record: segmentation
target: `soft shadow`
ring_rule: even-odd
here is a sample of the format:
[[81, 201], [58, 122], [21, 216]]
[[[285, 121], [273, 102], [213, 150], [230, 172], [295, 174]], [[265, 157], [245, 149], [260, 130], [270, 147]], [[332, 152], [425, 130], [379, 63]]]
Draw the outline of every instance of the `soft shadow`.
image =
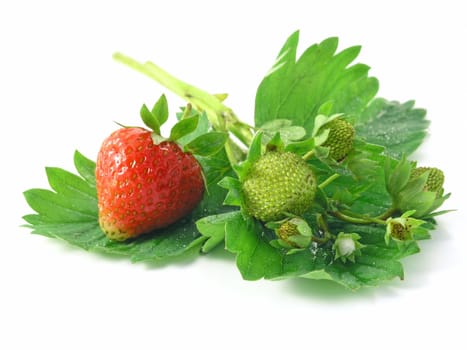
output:
[[187, 266], [193, 263], [200, 258], [204, 258], [211, 259], [219, 261], [226, 261], [235, 263], [235, 255], [231, 254], [225, 249], [223, 244], [220, 244], [207, 253], [201, 253], [199, 247], [195, 247], [189, 251], [179, 256], [170, 257], [166, 257], [161, 260], [147, 261], [143, 263], [149, 268], [163, 268], [169, 265], [182, 267], [183, 266]]
[[41, 237], [47, 239], [49, 243], [54, 245], [66, 254], [84, 254], [89, 255], [96, 259], [102, 259], [108, 261], [120, 262], [144, 266], [149, 269], [157, 269], [166, 267], [170, 265], [173, 266], [187, 266], [193, 263], [199, 256], [199, 248], [192, 249], [179, 256], [165, 257], [159, 260], [131, 260], [128, 255], [112, 253], [96, 250], [91, 250], [89, 251], [59, 239]]
[[285, 284], [284, 288], [289, 292], [301, 298], [304, 298], [315, 301], [318, 299], [322, 301], [335, 304], [336, 303], [351, 302], [365, 299], [366, 300], [372, 299], [383, 296], [386, 297], [391, 297], [397, 295], [397, 286], [398, 281], [391, 281], [375, 287], [364, 287], [357, 290], [351, 290], [333, 281], [327, 280], [314, 280], [302, 278], [297, 278], [282, 282]]
[[175, 256], [164, 257], [163, 259], [159, 260], [137, 261], [132, 261], [132, 263], [139, 264], [143, 264], [149, 269], [159, 269], [171, 266], [181, 267], [188, 266], [195, 262], [196, 259], [199, 258], [199, 251], [195, 249], [190, 249], [192, 250], [188, 251], [181, 255]]

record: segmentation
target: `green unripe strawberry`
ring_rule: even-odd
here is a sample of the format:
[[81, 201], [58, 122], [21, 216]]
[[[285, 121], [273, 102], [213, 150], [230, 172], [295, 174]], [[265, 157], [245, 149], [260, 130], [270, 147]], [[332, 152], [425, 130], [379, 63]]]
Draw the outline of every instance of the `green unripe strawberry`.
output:
[[306, 162], [298, 155], [290, 152], [268, 151], [252, 164], [245, 177], [242, 183], [242, 189], [245, 201], [245, 208], [248, 214], [264, 222], [279, 220], [284, 218], [286, 213], [299, 216], [309, 209], [312, 205], [316, 190], [316, 180], [312, 171]]
[[323, 126], [323, 130], [329, 129], [329, 133], [328, 137], [322, 146], [329, 148], [329, 156], [337, 161], [339, 161], [345, 158], [352, 148], [355, 135], [355, 130], [352, 124], [342, 119], [335, 119]]
[[428, 176], [427, 181], [423, 189], [426, 191], [435, 192], [437, 197], [437, 198], [441, 197], [443, 193], [444, 175], [443, 171], [437, 168], [431, 167], [419, 167], [411, 170], [410, 180], [414, 179], [428, 172]]

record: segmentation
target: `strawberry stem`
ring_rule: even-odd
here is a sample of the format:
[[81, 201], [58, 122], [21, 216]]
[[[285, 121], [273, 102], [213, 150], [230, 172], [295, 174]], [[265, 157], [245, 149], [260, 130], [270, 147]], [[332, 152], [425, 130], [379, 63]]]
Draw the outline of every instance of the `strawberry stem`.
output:
[[339, 174], [335, 173], [329, 177], [324, 181], [320, 184], [317, 186], [321, 189], [323, 189], [335, 180], [340, 176]]
[[215, 130], [225, 132], [229, 131], [238, 138], [238, 140], [248, 147], [251, 143], [253, 136], [251, 129], [248, 125], [240, 121], [231, 108], [224, 105], [218, 97], [185, 82], [173, 76], [152, 62], [141, 63], [121, 53], [116, 53], [112, 56], [115, 60], [128, 66], [156, 81], [160, 84], [201, 110], [206, 111], [209, 120]]
[[330, 215], [334, 216], [334, 217], [347, 222], [355, 224], [371, 224], [373, 223], [381, 225], [386, 225], [386, 221], [378, 218], [376, 217], [361, 217], [360, 215], [348, 212], [344, 214], [344, 213], [341, 212], [336, 210], [329, 213]]

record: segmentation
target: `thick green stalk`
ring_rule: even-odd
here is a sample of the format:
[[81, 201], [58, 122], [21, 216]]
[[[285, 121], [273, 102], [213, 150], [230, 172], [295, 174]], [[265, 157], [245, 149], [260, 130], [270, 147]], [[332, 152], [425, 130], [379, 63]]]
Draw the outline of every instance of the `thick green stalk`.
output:
[[231, 109], [223, 104], [217, 97], [201, 89], [180, 80], [167, 72], [152, 62], [141, 63], [121, 53], [115, 53], [113, 56], [114, 59], [136, 70], [149, 77], [190, 103], [196, 108], [205, 111], [213, 128], [219, 131], [230, 132], [238, 138], [245, 146], [249, 147], [253, 137], [250, 127], [239, 120]]

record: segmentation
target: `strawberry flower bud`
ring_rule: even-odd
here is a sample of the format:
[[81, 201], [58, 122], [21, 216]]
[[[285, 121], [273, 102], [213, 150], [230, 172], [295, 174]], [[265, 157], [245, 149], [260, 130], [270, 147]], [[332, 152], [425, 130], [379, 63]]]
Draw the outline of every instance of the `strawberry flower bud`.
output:
[[365, 246], [359, 242], [361, 236], [356, 233], [346, 233], [342, 232], [338, 234], [338, 235], [332, 247], [335, 252], [335, 259], [341, 259], [344, 263], [348, 260], [355, 263], [355, 257], [361, 255], [361, 249]]
[[411, 216], [422, 218], [428, 215], [441, 206], [446, 199], [449, 198], [449, 194], [444, 195], [444, 174], [440, 169], [432, 167], [421, 167], [413, 168], [413, 164], [404, 157], [392, 168], [390, 160], [387, 162], [385, 168], [386, 184], [387, 192], [391, 195], [393, 203], [392, 206], [402, 212], [415, 211]]
[[312, 231], [307, 222], [301, 218], [295, 217], [293, 218], [287, 219], [276, 222], [271, 222], [266, 225], [269, 228], [273, 229], [278, 239], [271, 241], [272, 245], [278, 247], [282, 248], [295, 249], [304, 249], [309, 247], [312, 241]]
[[410, 216], [415, 213], [415, 210], [405, 212], [401, 217], [387, 219], [385, 239], [386, 244], [390, 244], [389, 243], [391, 239], [395, 241], [399, 244], [403, 242], [415, 240], [413, 236], [417, 228], [425, 222], [411, 217]]

